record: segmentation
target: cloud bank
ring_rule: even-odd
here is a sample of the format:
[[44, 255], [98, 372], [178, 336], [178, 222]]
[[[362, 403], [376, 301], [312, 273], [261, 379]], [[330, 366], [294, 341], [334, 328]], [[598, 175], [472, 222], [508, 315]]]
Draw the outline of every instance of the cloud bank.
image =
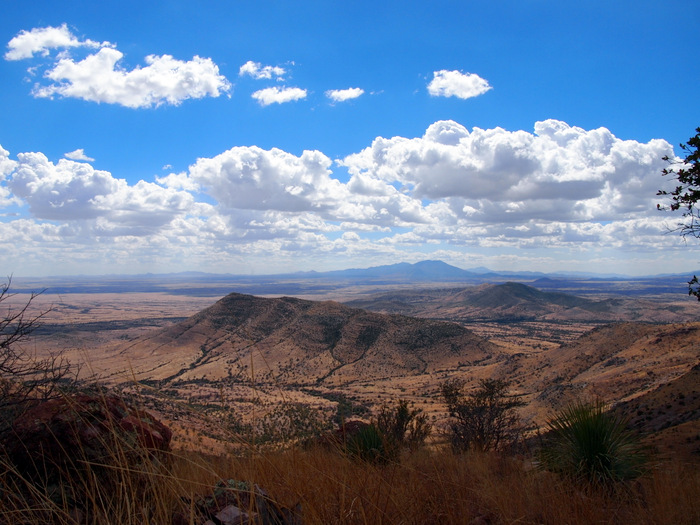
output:
[[[7, 235], [29, 260], [39, 260], [62, 248], [62, 258], [101, 258], [108, 254], [114, 264], [128, 255], [151, 265], [154, 258], [196, 264], [214, 271], [231, 271], [227, 265], [256, 261], [274, 271], [285, 271], [285, 265], [328, 258], [384, 262], [426, 259], [426, 253], [458, 264], [469, 256], [517, 250], [513, 258], [540, 265], [554, 253], [589, 252], [591, 257], [653, 256], [663, 246], [670, 250], [678, 243], [675, 237], [663, 235], [666, 216], [655, 211], [656, 191], [665, 182], [660, 178], [664, 155], [673, 156], [673, 149], [664, 139], [643, 143], [616, 138], [607, 128], [585, 130], [553, 119], [535, 123], [533, 132], [467, 128], [454, 121], [436, 121], [419, 137], [377, 137], [364, 149], [335, 162], [318, 150], [295, 155], [276, 148], [235, 147], [209, 158], [200, 158], [185, 171], [131, 185], [85, 163], [61, 158], [54, 164], [42, 153], [18, 153], [15, 161], [0, 147], [0, 204], [18, 207], [22, 217], [0, 222], [0, 235]], [[342, 183], [333, 170], [346, 169], [350, 179]], [[102, 247], [100, 254], [85, 252], [85, 246]]]

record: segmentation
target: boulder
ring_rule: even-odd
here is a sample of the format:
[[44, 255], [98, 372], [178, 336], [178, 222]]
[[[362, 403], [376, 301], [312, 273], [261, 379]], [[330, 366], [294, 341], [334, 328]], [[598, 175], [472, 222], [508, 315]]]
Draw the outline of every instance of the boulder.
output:
[[257, 485], [246, 482], [229, 479], [220, 481], [214, 488], [212, 494], [205, 496], [200, 496], [192, 500], [183, 498], [184, 508], [173, 516], [172, 525], [186, 525], [193, 523], [200, 525], [302, 525], [300, 504], [292, 508], [284, 507], [270, 497], [268, 493]]
[[76, 394], [39, 403], [16, 418], [3, 443], [9, 458], [23, 475], [33, 479], [38, 478], [45, 483], [51, 483], [85, 470], [87, 464], [94, 471], [112, 465], [131, 467], [144, 462], [162, 462], [170, 448], [171, 431], [151, 414], [114, 395]]

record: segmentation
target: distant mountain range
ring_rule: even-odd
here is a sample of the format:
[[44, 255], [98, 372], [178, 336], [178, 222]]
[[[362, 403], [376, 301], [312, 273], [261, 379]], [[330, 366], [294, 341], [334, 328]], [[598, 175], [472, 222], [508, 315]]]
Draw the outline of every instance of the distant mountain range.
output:
[[447, 281], [471, 279], [479, 275], [478, 273], [461, 269], [440, 261], [428, 260], [416, 263], [401, 263], [372, 267], [364, 269], [351, 269], [323, 272], [302, 272], [293, 275], [317, 278], [358, 279], [366, 280], [371, 279], [389, 279], [419, 281]]
[[[401, 263], [372, 267], [319, 272], [314, 271], [260, 276], [190, 272], [159, 274], [80, 276], [65, 276], [13, 279], [12, 286], [14, 292], [27, 292], [45, 289], [48, 293], [107, 293], [130, 292], [165, 292], [175, 294], [222, 296], [233, 291], [258, 295], [314, 295], [349, 286], [370, 286], [385, 287], [395, 285], [445, 283], [468, 285], [521, 281], [545, 290], [575, 293], [623, 293], [627, 294], [686, 293], [689, 274], [636, 277], [616, 275], [573, 272], [546, 273], [542, 272], [495, 271], [482, 267], [465, 270], [438, 260], [428, 260], [415, 263]], [[618, 285], [623, 281], [634, 285]]]
[[426, 260], [415, 263], [404, 262], [365, 268], [355, 268], [327, 271], [311, 271], [258, 275], [250, 275], [226, 273], [212, 273], [193, 271], [157, 274], [151, 273], [129, 275], [125, 274], [86, 275], [64, 276], [51, 276], [43, 278], [32, 278], [31, 280], [43, 279], [49, 281], [61, 280], [82, 281], [105, 280], [146, 280], [155, 278], [169, 280], [205, 280], [210, 281], [235, 279], [242, 280], [294, 279], [302, 278], [317, 279], [398, 279], [427, 281], [454, 280], [463, 280], [506, 277], [512, 280], [519, 278], [530, 280], [541, 278], [569, 278], [620, 279], [629, 280], [677, 277], [687, 279], [689, 275], [700, 271], [677, 274], [663, 274], [640, 276], [632, 276], [621, 274], [572, 271], [546, 272], [496, 270], [483, 267], [476, 267], [468, 269], [462, 269], [438, 260]]
[[[318, 279], [328, 278], [343, 279], [384, 279], [430, 281], [467, 281], [476, 280], [480, 281], [507, 278], [511, 280], [530, 280], [549, 277], [564, 278], [632, 279], [641, 278], [627, 276], [620, 274], [604, 274], [589, 272], [554, 272], [550, 273], [526, 271], [498, 271], [483, 267], [464, 269], [453, 266], [439, 260], [427, 260], [416, 263], [409, 263], [405, 262], [359, 269], [358, 268], [323, 272], [300, 272], [266, 277], [306, 277]], [[659, 276], [648, 276], [648, 278], [654, 278]], [[682, 277], [687, 279], [687, 275], [683, 274]]]

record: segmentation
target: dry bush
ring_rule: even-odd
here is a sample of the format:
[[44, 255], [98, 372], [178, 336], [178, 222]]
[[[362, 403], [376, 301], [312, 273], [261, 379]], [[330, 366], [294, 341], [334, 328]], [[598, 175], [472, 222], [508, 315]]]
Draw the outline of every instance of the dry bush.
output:
[[58, 396], [61, 390], [73, 386], [79, 370], [73, 366], [60, 354], [49, 354], [43, 357], [37, 357], [28, 350], [26, 343], [32, 332], [38, 328], [43, 318], [49, 313], [50, 309], [37, 312], [32, 305], [39, 293], [31, 293], [26, 300], [20, 301], [16, 299], [17, 294], [10, 292], [12, 279], [8, 278], [6, 282], [0, 284], [0, 434], [7, 430], [7, 425], [29, 400], [48, 399]]
[[509, 394], [510, 385], [507, 381], [493, 379], [481, 380], [477, 389], [468, 395], [465, 391], [465, 381], [458, 379], [450, 379], [440, 385], [441, 394], [447, 405], [450, 417], [449, 430], [450, 438], [455, 451], [467, 451], [512, 450], [522, 439], [524, 429], [516, 409], [524, 405], [519, 396]]
[[414, 450], [423, 446], [432, 429], [432, 425], [428, 422], [428, 418], [421, 409], [411, 408], [406, 400], [398, 400], [394, 406], [382, 405], [374, 421], [375, 425], [384, 438], [387, 448], [399, 450], [406, 447]]

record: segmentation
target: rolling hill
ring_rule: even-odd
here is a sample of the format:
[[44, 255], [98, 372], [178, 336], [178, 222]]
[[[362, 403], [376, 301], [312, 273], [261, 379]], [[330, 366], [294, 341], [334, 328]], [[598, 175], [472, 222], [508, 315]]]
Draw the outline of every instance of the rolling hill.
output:
[[287, 297], [271, 299], [231, 293], [203, 311], [185, 320], [130, 342], [117, 350], [118, 354], [127, 359], [139, 375], [164, 382], [185, 381], [204, 377], [215, 380], [247, 374], [250, 368], [258, 371], [259, 377], [275, 378], [279, 383], [299, 385], [341, 384], [361, 377], [365, 379], [407, 376], [428, 373], [436, 369], [494, 359], [498, 356], [498, 347], [456, 324], [401, 316], [374, 313], [329, 301], [317, 302]]

